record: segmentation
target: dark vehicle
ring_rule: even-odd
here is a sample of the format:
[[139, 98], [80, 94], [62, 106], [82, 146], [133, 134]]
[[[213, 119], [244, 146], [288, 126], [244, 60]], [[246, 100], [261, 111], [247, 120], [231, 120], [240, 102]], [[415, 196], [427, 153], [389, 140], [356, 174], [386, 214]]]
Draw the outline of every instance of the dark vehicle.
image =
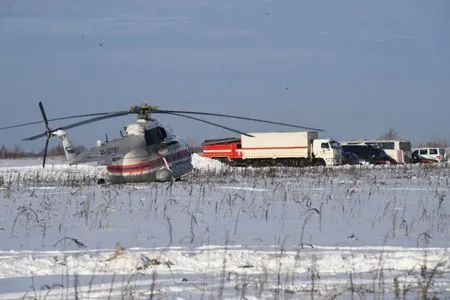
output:
[[382, 149], [370, 145], [362, 144], [351, 144], [347, 145], [342, 145], [343, 149], [343, 152], [350, 152], [356, 154], [361, 160], [371, 164], [377, 165], [384, 164], [397, 164], [397, 162], [389, 156]]
[[439, 161], [433, 159], [422, 157], [424, 156], [419, 155], [417, 151], [414, 151], [412, 154], [412, 163], [419, 163], [423, 164], [430, 163], [435, 163]]
[[344, 165], [348, 164], [349, 165], [361, 165], [362, 163], [359, 157], [355, 153], [349, 152], [344, 152], [343, 150], [342, 155], [342, 164]]

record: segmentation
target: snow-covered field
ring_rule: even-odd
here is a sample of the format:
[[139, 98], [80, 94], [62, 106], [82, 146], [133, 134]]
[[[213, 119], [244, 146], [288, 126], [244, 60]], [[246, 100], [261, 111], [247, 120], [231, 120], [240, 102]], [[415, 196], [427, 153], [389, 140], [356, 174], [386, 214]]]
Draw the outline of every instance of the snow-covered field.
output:
[[96, 178], [104, 176], [104, 167], [94, 165], [69, 167], [59, 160], [51, 160], [43, 171], [40, 160], [0, 161], [0, 206], [2, 214], [0, 221], [0, 299], [100, 299], [111, 298], [214, 299], [247, 298], [313, 299], [380, 298], [415, 299], [436, 296], [442, 299], [450, 298], [450, 245], [449, 170], [446, 165], [420, 166], [305, 168], [232, 169], [195, 155], [195, 171], [180, 182], [106, 186], [95, 185]]

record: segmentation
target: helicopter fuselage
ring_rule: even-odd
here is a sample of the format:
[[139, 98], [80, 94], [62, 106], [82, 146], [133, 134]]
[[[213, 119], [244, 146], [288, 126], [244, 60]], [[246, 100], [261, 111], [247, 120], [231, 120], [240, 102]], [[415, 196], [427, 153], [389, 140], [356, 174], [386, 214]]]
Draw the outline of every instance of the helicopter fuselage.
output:
[[151, 146], [144, 147], [135, 149], [128, 152], [124, 155], [116, 155], [112, 157], [112, 161], [107, 164], [107, 168], [109, 179], [112, 183], [139, 182], [149, 182], [156, 181], [160, 182], [169, 181], [174, 178], [178, 178], [192, 170], [191, 156], [191, 152], [188, 146], [177, 141], [168, 146], [164, 146], [164, 150], [161, 149], [157, 150]]
[[66, 133], [62, 131], [56, 134], [61, 137], [65, 154], [70, 164], [84, 163], [94, 161], [106, 165], [108, 176], [108, 180], [112, 183], [147, 182], [160, 181], [158, 182], [169, 181], [178, 178], [194, 169], [191, 162], [191, 150], [187, 143], [176, 136], [167, 128], [161, 126], [157, 120], [149, 120], [139, 119], [135, 122], [127, 126], [125, 134], [120, 138], [110, 141], [101, 142], [97, 146], [80, 153], [75, 153]]

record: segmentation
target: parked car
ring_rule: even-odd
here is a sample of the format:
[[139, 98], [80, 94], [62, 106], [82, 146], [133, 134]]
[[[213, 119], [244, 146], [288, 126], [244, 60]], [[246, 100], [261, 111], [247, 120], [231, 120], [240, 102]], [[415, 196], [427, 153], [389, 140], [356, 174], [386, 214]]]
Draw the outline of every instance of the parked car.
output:
[[397, 164], [396, 160], [387, 155], [382, 149], [370, 145], [362, 144], [348, 144], [346, 145], [342, 145], [343, 149], [343, 152], [349, 152], [353, 153], [357, 155], [361, 161], [368, 163], [377, 165], [382, 164]]
[[342, 154], [342, 164], [345, 165], [359, 165], [363, 163], [361, 161], [357, 154], [351, 152], [347, 152], [343, 151]]
[[430, 159], [435, 161], [438, 162], [444, 162], [447, 160], [447, 156], [445, 150], [445, 148], [433, 147], [420, 147], [422, 148], [417, 148], [413, 149], [412, 155], [417, 157], [418, 156], [426, 159]]
[[417, 153], [412, 153], [412, 163], [419, 163], [423, 164], [430, 163], [436, 163], [437, 161], [433, 159], [426, 158], [422, 156], [418, 155], [418, 151], [415, 152]]

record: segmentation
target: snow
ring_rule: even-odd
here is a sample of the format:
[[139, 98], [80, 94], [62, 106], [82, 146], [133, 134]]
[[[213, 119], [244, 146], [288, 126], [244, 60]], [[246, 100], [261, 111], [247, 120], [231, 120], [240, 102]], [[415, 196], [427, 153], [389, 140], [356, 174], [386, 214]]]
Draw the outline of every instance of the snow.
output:
[[224, 164], [216, 160], [213, 160], [202, 156], [196, 153], [194, 153], [192, 159], [192, 161], [194, 168], [204, 170], [219, 170], [226, 167]]
[[40, 159], [0, 161], [0, 206], [3, 213], [0, 224], [0, 299], [17, 299], [25, 297], [56, 299], [150, 298], [154, 296], [180, 299], [201, 298], [308, 298], [327, 299], [340, 296], [348, 299], [353, 295], [394, 298], [396, 292], [405, 293], [407, 298], [417, 298], [425, 293], [443, 298], [450, 297], [449, 255], [450, 251], [450, 224], [448, 198], [450, 187], [448, 180], [449, 170], [447, 165], [374, 166], [322, 168], [232, 168], [195, 154], [192, 161], [196, 169], [181, 182], [100, 186], [89, 183], [89, 178], [104, 175], [104, 167], [93, 165], [68, 166], [57, 159], [50, 159], [48, 168], [42, 169]]

